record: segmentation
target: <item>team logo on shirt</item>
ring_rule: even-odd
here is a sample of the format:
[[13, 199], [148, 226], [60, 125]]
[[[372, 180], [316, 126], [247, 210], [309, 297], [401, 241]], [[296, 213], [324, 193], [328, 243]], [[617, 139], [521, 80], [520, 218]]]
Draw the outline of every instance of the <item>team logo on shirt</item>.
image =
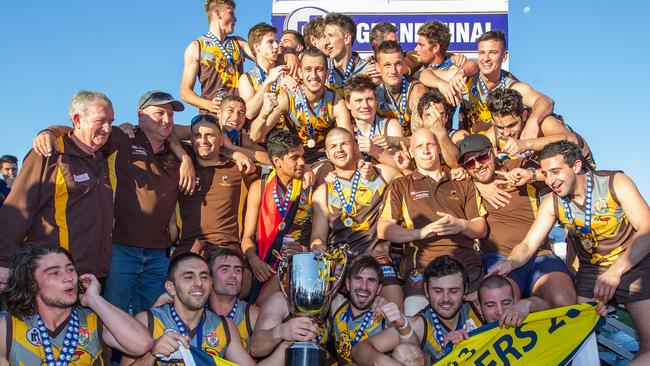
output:
[[605, 199], [599, 198], [596, 202], [593, 207], [594, 207], [595, 212], [601, 215], [606, 215], [609, 211], [609, 207]]
[[136, 145], [132, 145], [131, 149], [131, 153], [132, 155], [136, 155], [147, 156], [147, 152], [146, 149], [140, 146]]
[[219, 343], [219, 338], [216, 333], [215, 331], [211, 331], [205, 338], [205, 341], [208, 347], [213, 348], [215, 348]]
[[410, 192], [411, 200], [416, 200], [424, 198], [429, 198], [430, 196], [429, 192], [427, 191], [416, 191], [414, 192]]
[[474, 319], [470, 319], [466, 320], [463, 326], [463, 329], [467, 330], [468, 332], [478, 328], [476, 324], [473, 320]]
[[451, 200], [460, 200], [459, 196], [458, 198], [458, 193], [455, 189], [451, 189], [450, 192], [450, 196], [448, 198]]
[[39, 330], [35, 327], [31, 327], [33, 328], [28, 329], [26, 333], [26, 338], [30, 344], [34, 345], [35, 346], [41, 346], [42, 344]]
[[90, 338], [90, 334], [89, 330], [85, 327], [80, 325], [79, 328], [79, 332], [78, 345], [83, 347], [84, 346], [88, 345]]

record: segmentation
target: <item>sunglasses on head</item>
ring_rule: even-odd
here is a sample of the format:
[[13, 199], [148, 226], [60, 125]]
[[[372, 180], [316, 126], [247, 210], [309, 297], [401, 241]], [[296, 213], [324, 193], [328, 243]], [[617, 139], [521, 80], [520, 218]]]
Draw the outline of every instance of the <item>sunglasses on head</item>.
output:
[[464, 161], [463, 166], [468, 170], [474, 169], [476, 167], [476, 163], [478, 163], [482, 165], [487, 163], [490, 159], [490, 150], [488, 150], [483, 153], [474, 157], [474, 158]]
[[192, 127], [193, 126], [197, 123], [205, 121], [211, 123], [217, 124], [218, 122], [217, 118], [211, 115], [203, 114], [196, 116], [192, 118], [190, 123]]
[[140, 109], [142, 109], [142, 105], [143, 106], [149, 102], [153, 102], [168, 101], [174, 100], [174, 98], [169, 93], [161, 92], [157, 92], [152, 94], [140, 105]]

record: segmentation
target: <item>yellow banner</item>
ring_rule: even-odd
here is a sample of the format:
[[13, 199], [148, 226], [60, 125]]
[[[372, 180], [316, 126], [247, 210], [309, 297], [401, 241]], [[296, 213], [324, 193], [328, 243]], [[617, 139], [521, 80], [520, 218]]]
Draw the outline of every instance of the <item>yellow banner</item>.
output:
[[499, 328], [497, 323], [489, 324], [470, 332], [470, 338], [454, 347], [448, 355], [434, 364], [438, 366], [458, 366], [462, 365], [485, 366], [518, 365], [566, 365], [573, 357], [575, 353], [591, 332], [604, 323], [604, 319], [596, 312], [595, 304], [587, 303], [539, 312], [529, 314], [520, 328]]

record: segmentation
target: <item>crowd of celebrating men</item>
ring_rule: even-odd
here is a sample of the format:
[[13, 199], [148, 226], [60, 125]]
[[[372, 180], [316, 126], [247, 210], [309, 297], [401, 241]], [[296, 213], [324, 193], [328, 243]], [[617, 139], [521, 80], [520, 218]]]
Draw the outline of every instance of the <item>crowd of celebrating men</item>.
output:
[[[222, 358], [241, 365], [284, 365], [285, 349], [294, 342], [312, 341], [325, 347], [330, 365], [428, 365], [444, 357], [446, 343], [458, 344], [469, 337], [468, 331], [494, 321], [505, 327], [519, 326], [528, 313], [589, 301], [625, 305], [638, 333], [640, 346], [634, 364], [650, 364], [650, 272], [650, 209], [632, 181], [621, 171], [599, 171], [587, 143], [554, 109], [553, 100], [501, 68], [508, 56], [504, 32], [488, 30], [477, 40], [478, 60], [447, 52], [451, 37], [446, 25], [431, 20], [420, 27], [415, 50], [401, 49], [394, 25], [380, 22], [371, 30], [372, 56], [364, 58], [352, 50], [357, 28], [351, 17], [336, 12], [310, 20], [301, 33], [260, 23], [249, 29], [247, 40], [234, 36], [236, 6], [234, 0], [207, 0], [205, 6], [209, 29], [186, 47], [180, 95], [185, 104], [163, 90], [148, 91], [139, 99], [136, 124], [115, 125], [112, 101], [100, 92], [80, 91], [69, 102], [70, 125], [42, 126], [0, 209], [0, 285], [4, 316], [0, 316], [0, 365], [106, 365], [164, 365], [180, 346], [200, 349], [210, 358]], [[350, 255], [342, 286], [323, 319], [293, 317], [277, 276], [278, 260], [300, 252], [322, 252], [343, 247]], [[576, 261], [565, 262], [554, 254], [547, 235], [557, 222], [563, 226]], [[188, 124], [174, 122], [174, 112], [184, 110], [187, 103], [200, 111]], [[245, 57], [256, 63], [244, 72]]]

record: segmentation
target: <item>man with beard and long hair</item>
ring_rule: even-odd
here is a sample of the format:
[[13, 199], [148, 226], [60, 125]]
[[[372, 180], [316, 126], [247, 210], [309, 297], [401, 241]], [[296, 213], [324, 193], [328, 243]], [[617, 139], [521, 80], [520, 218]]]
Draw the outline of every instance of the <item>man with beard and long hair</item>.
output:
[[175, 257], [170, 263], [165, 289], [173, 299], [173, 303], [160, 306], [137, 314], [136, 318], [141, 322], [151, 331], [154, 341], [151, 351], [143, 356], [136, 359], [126, 356], [122, 357], [121, 365], [141, 366], [159, 364], [161, 358], [169, 358], [178, 350], [181, 345], [186, 348], [194, 347], [205, 352], [217, 363], [221, 357], [241, 365], [256, 365], [254, 361], [242, 346], [236, 324], [222, 316], [216, 314], [205, 307], [210, 295], [212, 282], [208, 265], [205, 259], [198, 254], [189, 252]]
[[[556, 220], [566, 226], [569, 233], [567, 242], [573, 245], [579, 260], [576, 289], [579, 303], [594, 299], [604, 304], [613, 300], [620, 304], [624, 304], [632, 319], [639, 337], [640, 347], [632, 365], [647, 365], [650, 361], [650, 321], [647, 315], [650, 311], [650, 236], [650, 209], [634, 183], [627, 175], [617, 171], [591, 171], [585, 163], [579, 145], [566, 141], [559, 141], [547, 145], [538, 155], [546, 184], [552, 189], [554, 194], [545, 198], [538, 209], [536, 219], [527, 234], [512, 250], [506, 260], [493, 267], [489, 274], [506, 275], [527, 263], [535, 254], [548, 235]], [[509, 176], [513, 183], [525, 184], [526, 178], [517, 180], [518, 173]]]
[[31, 244], [24, 247], [16, 253], [11, 269], [7, 287], [3, 294], [9, 314], [0, 318], [0, 365], [51, 365], [105, 365], [108, 361], [103, 349], [104, 345], [125, 352], [138, 355], [144, 354], [151, 348], [152, 342], [145, 327], [127, 314], [109, 303], [99, 295], [100, 291], [99, 281], [91, 273], [78, 276], [70, 254], [62, 248]]
[[394, 325], [380, 333], [357, 345], [353, 350], [352, 358], [359, 365], [398, 365], [391, 357], [382, 354], [393, 350], [401, 343], [419, 343], [425, 354], [429, 359], [428, 365], [444, 357], [444, 349], [446, 344], [452, 340], [450, 334], [454, 331], [463, 329], [469, 331], [484, 325], [479, 313], [474, 307], [472, 303], [463, 301], [468, 285], [468, 278], [465, 269], [461, 263], [449, 256], [445, 255], [437, 258], [430, 262], [424, 270], [425, 288], [425, 294], [429, 303], [420, 313], [407, 319], [402, 313], [395, 314], [391, 313], [384, 315]]

